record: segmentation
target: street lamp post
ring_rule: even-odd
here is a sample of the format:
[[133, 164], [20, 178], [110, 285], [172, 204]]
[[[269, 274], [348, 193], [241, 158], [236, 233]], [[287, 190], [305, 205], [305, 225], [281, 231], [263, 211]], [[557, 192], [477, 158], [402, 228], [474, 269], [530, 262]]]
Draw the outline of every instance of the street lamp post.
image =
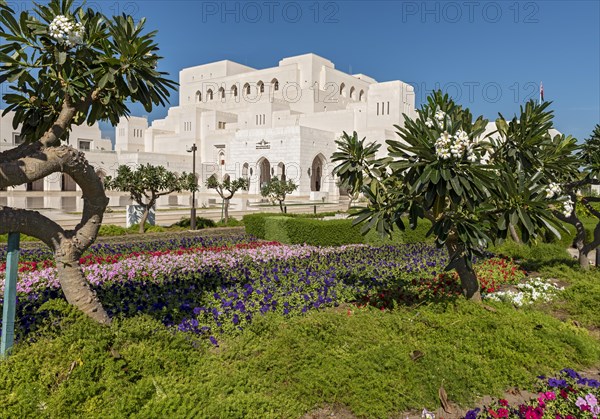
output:
[[194, 188], [192, 191], [192, 202], [190, 220], [190, 230], [196, 230], [196, 218], [195, 195], [195, 190], [197, 186], [196, 169], [195, 165], [196, 163], [196, 155], [197, 147], [195, 142], [190, 149], [187, 149], [187, 152], [192, 152], [192, 160], [193, 158], [192, 167], [192, 171], [194, 178]]

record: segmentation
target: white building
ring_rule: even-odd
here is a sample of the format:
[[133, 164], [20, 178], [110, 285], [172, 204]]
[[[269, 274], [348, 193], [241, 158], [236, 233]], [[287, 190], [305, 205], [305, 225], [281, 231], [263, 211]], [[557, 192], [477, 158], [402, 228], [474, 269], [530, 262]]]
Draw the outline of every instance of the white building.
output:
[[[175, 172], [192, 171], [192, 155], [186, 151], [195, 143], [198, 147], [196, 171], [201, 185], [212, 173], [233, 178], [244, 176], [250, 180], [249, 199], [258, 199], [261, 184], [276, 176], [294, 180], [299, 186], [294, 195], [301, 199], [322, 200], [337, 200], [339, 189], [332, 174], [331, 154], [336, 150], [335, 140], [344, 132], [357, 131], [360, 137], [381, 142], [396, 137], [393, 125], [403, 125], [403, 114], [416, 117], [414, 92], [411, 86], [400, 81], [377, 82], [364, 74], [351, 75], [337, 70], [331, 61], [313, 54], [282, 59], [276, 68], [256, 69], [227, 60], [184, 69], [180, 73], [179, 106], [171, 107], [165, 119], [155, 121], [149, 126], [147, 119], [138, 117], [123, 118], [116, 128], [114, 151], [109, 140], [102, 139], [98, 125], [74, 127], [70, 137], [70, 144], [84, 151], [87, 158], [101, 176], [112, 175], [120, 164], [145, 164], [162, 165]], [[40, 181], [10, 189], [17, 191], [77, 191], [77, 186], [68, 177], [58, 174]], [[0, 151], [19, 144], [19, 131], [12, 128], [12, 113], [0, 119]], [[160, 204], [190, 204], [188, 195], [166, 197]], [[126, 205], [128, 198], [109, 194], [111, 206]], [[43, 202], [45, 208], [65, 208], [52, 200]], [[36, 207], [27, 204], [17, 206]]]
[[350, 75], [336, 69], [330, 60], [311, 54], [282, 59], [277, 67], [257, 70], [231, 61], [222, 61], [184, 69], [180, 73], [179, 106], [170, 108], [166, 119], [154, 121], [150, 127], [144, 118], [123, 119], [117, 127], [115, 148], [118, 152], [141, 153], [153, 153], [157, 157], [165, 154], [186, 155], [186, 150], [195, 143], [198, 147], [198, 174], [202, 182], [214, 173], [233, 178], [244, 176], [250, 179], [249, 194], [260, 194], [260, 185], [275, 175], [293, 180], [300, 186], [294, 195], [314, 199], [336, 199], [340, 192], [331, 173], [333, 166], [329, 158], [336, 149], [335, 140], [345, 131], [355, 131], [371, 140], [383, 141], [396, 136], [393, 124], [403, 125], [403, 114], [415, 116], [415, 100], [413, 87], [400, 81], [378, 82], [362, 74]]

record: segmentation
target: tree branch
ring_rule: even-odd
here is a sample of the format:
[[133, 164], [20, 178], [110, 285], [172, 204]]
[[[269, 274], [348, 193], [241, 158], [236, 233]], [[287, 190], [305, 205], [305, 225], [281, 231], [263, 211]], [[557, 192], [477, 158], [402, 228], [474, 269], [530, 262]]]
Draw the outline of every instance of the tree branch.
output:
[[0, 187], [13, 186], [35, 181], [56, 172], [61, 172], [70, 175], [81, 188], [84, 205], [81, 222], [76, 226], [74, 230], [64, 231], [64, 236], [72, 240], [78, 250], [82, 252], [86, 250], [96, 237], [108, 201], [101, 181], [96, 174], [94, 169], [86, 160], [84, 154], [68, 146], [43, 148], [31, 155], [10, 162], [0, 163]]
[[65, 232], [63, 228], [53, 221], [36, 211], [6, 207], [0, 207], [0, 234], [4, 234], [14, 232], [19, 232], [38, 239], [42, 241], [54, 251], [58, 248], [58, 245]]

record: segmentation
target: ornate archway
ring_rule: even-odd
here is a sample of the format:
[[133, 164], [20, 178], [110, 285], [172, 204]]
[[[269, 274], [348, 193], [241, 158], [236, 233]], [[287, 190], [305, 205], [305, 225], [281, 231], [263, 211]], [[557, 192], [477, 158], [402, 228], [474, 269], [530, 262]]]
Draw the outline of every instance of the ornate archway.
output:
[[326, 161], [324, 156], [321, 153], [314, 157], [311, 167], [311, 191], [315, 191], [317, 192], [321, 191], [323, 184], [323, 169]]
[[265, 186], [263, 185], [271, 180], [271, 166], [269, 160], [265, 158], [263, 158], [258, 161], [258, 167], [260, 172], [259, 183], [259, 187]]

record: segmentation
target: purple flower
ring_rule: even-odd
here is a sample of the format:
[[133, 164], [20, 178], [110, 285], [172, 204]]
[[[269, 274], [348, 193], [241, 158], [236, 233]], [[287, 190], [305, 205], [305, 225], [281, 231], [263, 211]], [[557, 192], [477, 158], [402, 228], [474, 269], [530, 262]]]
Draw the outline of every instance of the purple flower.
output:
[[465, 419], [476, 419], [480, 410], [480, 408], [475, 408], [475, 409], [468, 411], [465, 416]]
[[557, 387], [562, 388], [567, 387], [567, 383], [566, 380], [562, 379], [550, 378], [548, 381], [548, 385], [551, 387]]
[[210, 342], [215, 346], [217, 347], [219, 346], [218, 343], [217, 339], [213, 336], [211, 335], [209, 338]]

